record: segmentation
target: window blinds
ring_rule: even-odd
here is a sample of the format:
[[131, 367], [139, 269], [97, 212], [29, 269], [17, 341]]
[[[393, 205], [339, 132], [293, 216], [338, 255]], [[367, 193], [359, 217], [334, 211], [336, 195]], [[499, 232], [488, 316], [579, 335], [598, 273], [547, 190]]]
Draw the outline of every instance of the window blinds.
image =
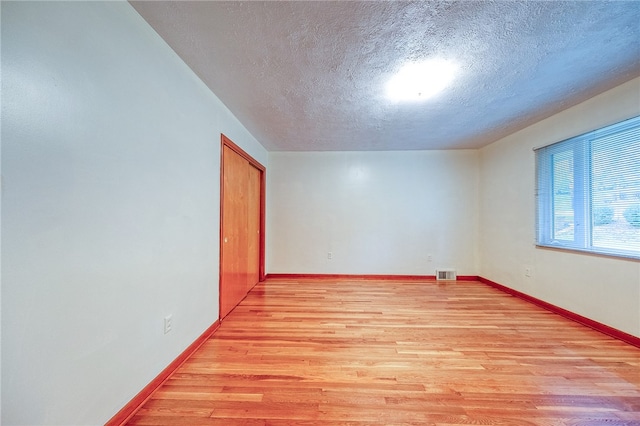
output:
[[640, 258], [640, 116], [535, 150], [537, 179], [536, 192], [537, 217], [536, 224], [537, 245], [590, 251], [598, 253]]

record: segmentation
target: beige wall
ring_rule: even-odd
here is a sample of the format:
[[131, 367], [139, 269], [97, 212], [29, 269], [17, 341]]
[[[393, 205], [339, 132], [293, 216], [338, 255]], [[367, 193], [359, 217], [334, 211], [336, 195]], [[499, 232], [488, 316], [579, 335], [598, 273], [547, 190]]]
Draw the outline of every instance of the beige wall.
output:
[[[59, 425], [104, 424], [218, 318], [218, 284], [220, 137], [222, 131], [266, 166], [269, 157], [259, 144], [127, 2], [2, 2], [2, 424]], [[173, 314], [173, 332], [163, 335], [163, 318]]]
[[[436, 268], [453, 268], [463, 275], [477, 274], [478, 152], [473, 150], [451, 151], [345, 152], [270, 153], [268, 179], [267, 273], [403, 274], [433, 275]], [[327, 259], [327, 252], [332, 252], [333, 258]]]
[[[479, 240], [480, 274], [484, 277], [636, 336], [640, 336], [640, 261], [536, 248], [534, 228], [535, 220], [535, 169], [533, 148], [556, 142], [640, 114], [640, 77], [485, 147], [480, 152], [480, 236]], [[524, 276], [524, 267], [532, 268], [533, 274], [528, 278]]]

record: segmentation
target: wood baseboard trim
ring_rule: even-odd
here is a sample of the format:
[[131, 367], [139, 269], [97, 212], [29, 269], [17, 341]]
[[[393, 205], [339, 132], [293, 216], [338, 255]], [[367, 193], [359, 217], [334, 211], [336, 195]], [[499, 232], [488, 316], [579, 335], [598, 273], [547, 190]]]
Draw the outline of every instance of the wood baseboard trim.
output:
[[600, 332], [616, 339], [640, 348], [640, 338], [609, 326], [583, 316], [565, 309], [544, 301], [529, 295], [482, 277], [478, 277], [478, 281], [512, 295], [533, 304], [571, 320]]
[[364, 274], [311, 274], [289, 273], [270, 273], [266, 275], [266, 279], [295, 280], [311, 279], [320, 280], [345, 279], [360, 280], [397, 280], [414, 281], [435, 280], [435, 275], [386, 275]]
[[155, 378], [146, 386], [128, 403], [105, 424], [105, 426], [119, 426], [123, 425], [132, 418], [135, 414], [161, 385], [165, 383], [174, 372], [210, 337], [216, 332], [220, 325], [220, 321], [217, 320], [209, 327], [173, 361]]
[[[436, 281], [436, 275], [383, 275], [361, 274], [301, 274], [279, 273], [271, 273], [266, 275], [265, 279], [280, 279], [284, 280], [317, 279], [321, 280], [340, 279], [367, 280], [379, 280], [422, 281]], [[479, 277], [474, 275], [462, 275], [457, 277], [457, 281], [477, 281]]]
[[472, 275], [468, 276], [463, 275], [459, 275], [456, 280], [459, 281], [478, 281], [480, 277]]

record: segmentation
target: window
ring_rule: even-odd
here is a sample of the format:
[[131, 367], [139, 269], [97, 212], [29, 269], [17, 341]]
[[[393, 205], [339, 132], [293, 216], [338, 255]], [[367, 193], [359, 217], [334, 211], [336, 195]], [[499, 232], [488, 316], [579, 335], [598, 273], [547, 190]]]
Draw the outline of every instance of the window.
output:
[[640, 258], [640, 116], [541, 148], [536, 150], [537, 245], [579, 250], [603, 254]]

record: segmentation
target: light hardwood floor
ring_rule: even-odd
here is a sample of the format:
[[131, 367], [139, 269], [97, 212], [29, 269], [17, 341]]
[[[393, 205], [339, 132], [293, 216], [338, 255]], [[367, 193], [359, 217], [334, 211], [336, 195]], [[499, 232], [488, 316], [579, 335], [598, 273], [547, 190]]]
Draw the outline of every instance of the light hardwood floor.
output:
[[152, 397], [130, 421], [131, 425], [456, 425], [640, 425], [640, 349], [614, 339], [477, 282], [415, 282], [335, 280], [269, 280], [256, 286], [244, 301], [226, 318], [219, 329]]

